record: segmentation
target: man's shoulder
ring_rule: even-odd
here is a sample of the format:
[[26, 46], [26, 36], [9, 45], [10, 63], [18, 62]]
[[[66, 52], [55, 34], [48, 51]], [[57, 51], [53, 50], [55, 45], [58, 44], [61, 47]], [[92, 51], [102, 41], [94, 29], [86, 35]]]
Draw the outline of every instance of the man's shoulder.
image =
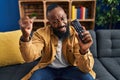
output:
[[36, 30], [38, 31], [35, 32], [46, 32], [50, 30], [50, 27], [48, 26], [44, 27], [42, 27]]
[[34, 35], [37, 35], [45, 37], [45, 36], [49, 36], [50, 32], [50, 27], [48, 25], [47, 27], [43, 27], [38, 29], [34, 32]]
[[42, 33], [47, 34], [50, 32], [50, 27], [48, 26], [44, 27], [43, 27], [36, 30], [36, 32], [42, 34]]

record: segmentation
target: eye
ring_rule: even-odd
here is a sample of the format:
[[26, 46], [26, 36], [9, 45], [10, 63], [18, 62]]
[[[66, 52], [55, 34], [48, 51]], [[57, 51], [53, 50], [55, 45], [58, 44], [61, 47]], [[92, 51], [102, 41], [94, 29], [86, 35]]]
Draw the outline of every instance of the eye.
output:
[[61, 20], [65, 21], [66, 19], [66, 17], [62, 17]]
[[61, 20], [64, 20], [64, 18], [61, 18]]
[[51, 23], [56, 24], [59, 22], [56, 20]]

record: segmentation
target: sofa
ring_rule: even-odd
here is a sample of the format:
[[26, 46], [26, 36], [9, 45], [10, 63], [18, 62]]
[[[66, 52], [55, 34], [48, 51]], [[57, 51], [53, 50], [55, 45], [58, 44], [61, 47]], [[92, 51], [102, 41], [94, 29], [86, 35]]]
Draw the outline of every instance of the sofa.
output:
[[[93, 39], [93, 43], [91, 47], [90, 48], [90, 49], [93, 54], [95, 61], [94, 68], [93, 68], [96, 73], [96, 80], [120, 80], [120, 30], [96, 30], [98, 31], [89, 30], [91, 34]], [[19, 80], [26, 74], [38, 63], [39, 59], [33, 62], [29, 63], [25, 63], [22, 59], [19, 51], [18, 51], [19, 53], [19, 59], [21, 59], [21, 61], [19, 61], [12, 63], [13, 61], [11, 60], [15, 58], [15, 56], [9, 59], [6, 60], [11, 61], [12, 61], [11, 63], [7, 62], [9, 63], [5, 62], [7, 63], [3, 65], [1, 65], [4, 61], [2, 62], [0, 61], [0, 80]], [[9, 32], [5, 35], [9, 35], [11, 33], [16, 34], [16, 36], [20, 36], [20, 33], [19, 35], [14, 32], [18, 32], [19, 30], [17, 31], [11, 31], [9, 34]], [[11, 38], [10, 36], [8, 37], [12, 40], [14, 40], [12, 36]], [[8, 51], [7, 55], [7, 57], [10, 52], [11, 51]], [[4, 46], [4, 42], [0, 42], [1, 43], [3, 43], [2, 45]], [[0, 35], [3, 34], [2, 35], [6, 33], [1, 33], [0, 34]], [[11, 48], [15, 47], [13, 46], [9, 47]], [[19, 50], [19, 46], [16, 46], [18, 47], [17, 49]], [[12, 45], [16, 43], [15, 42], [13, 43], [12, 44]], [[5, 46], [9, 46], [7, 45], [5, 44]], [[16, 54], [18, 55], [17, 51]], [[0, 48], [1, 50], [1, 45]], [[2, 51], [5, 52], [7, 51]], [[0, 37], [1, 40], [1, 36]], [[18, 45], [17, 43], [16, 45]], [[16, 51], [16, 47], [15, 48]], [[7, 49], [9, 49], [8, 47]], [[1, 51], [0, 55], [1, 53], [2, 53]], [[1, 55], [0, 56], [1, 59]], [[19, 37], [18, 38], [19, 40]], [[17, 58], [18, 60], [18, 57]]]
[[97, 78], [96, 80], [120, 80], [120, 30], [99, 30], [95, 31], [90, 31], [91, 34], [93, 38], [93, 44], [90, 49], [91, 49], [91, 51], [93, 54], [95, 60], [94, 71], [96, 72]]

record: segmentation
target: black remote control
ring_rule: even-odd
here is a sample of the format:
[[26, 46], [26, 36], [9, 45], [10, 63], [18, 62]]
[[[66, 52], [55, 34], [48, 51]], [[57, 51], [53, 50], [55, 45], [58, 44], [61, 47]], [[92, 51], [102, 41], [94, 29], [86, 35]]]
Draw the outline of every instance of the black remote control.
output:
[[80, 23], [77, 19], [76, 19], [71, 22], [71, 23], [73, 27], [74, 27], [77, 32], [79, 37], [82, 41], [84, 44], [84, 41], [82, 40], [83, 36], [83, 35], [80, 34], [84, 32], [84, 30]]

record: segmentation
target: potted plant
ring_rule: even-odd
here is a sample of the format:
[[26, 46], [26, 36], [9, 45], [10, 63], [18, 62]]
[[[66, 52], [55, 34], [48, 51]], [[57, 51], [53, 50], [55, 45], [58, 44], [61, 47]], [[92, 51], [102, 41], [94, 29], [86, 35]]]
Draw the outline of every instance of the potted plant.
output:
[[119, 10], [120, 4], [119, 5], [120, 1], [120, 0], [98, 0], [97, 5], [96, 9], [97, 7], [96, 14], [96, 25], [99, 26], [104, 27], [102, 26], [107, 27], [107, 25], [109, 29], [114, 29], [115, 28], [115, 24], [119, 22], [120, 20], [120, 8]]
[[28, 17], [32, 18], [35, 17], [37, 18], [37, 13], [30, 13], [32, 14]]

